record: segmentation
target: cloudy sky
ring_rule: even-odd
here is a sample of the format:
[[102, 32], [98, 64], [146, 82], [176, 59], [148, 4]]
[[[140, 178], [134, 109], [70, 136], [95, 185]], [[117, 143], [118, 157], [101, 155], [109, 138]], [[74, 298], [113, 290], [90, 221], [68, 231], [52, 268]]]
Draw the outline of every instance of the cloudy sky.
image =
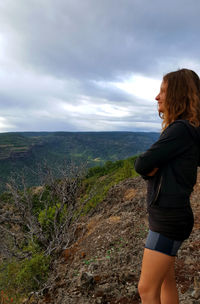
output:
[[200, 74], [200, 41], [199, 37], [200, 19], [200, 0], [192, 0], [63, 0], [0, 0], [0, 132], [17, 131], [160, 131], [161, 120], [158, 116], [155, 98], [158, 92], [163, 74], [184, 67], [193, 69]]

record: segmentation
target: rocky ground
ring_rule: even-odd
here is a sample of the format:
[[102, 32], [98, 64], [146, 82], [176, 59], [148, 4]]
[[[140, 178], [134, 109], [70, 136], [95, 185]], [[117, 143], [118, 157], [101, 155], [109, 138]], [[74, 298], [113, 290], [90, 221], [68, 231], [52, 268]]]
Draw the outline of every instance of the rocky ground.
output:
[[[140, 303], [137, 288], [145, 239], [148, 231], [145, 207], [146, 183], [139, 177], [126, 180], [113, 187], [110, 190], [105, 200], [94, 210], [92, 215], [85, 217], [77, 227], [76, 236], [76, 241], [71, 247], [66, 249], [58, 260], [54, 264], [49, 279], [49, 285], [44, 292], [45, 296], [39, 300], [38, 304], [50, 303], [59, 304], [133, 304]], [[183, 245], [179, 252], [176, 264], [177, 281], [180, 297], [180, 303], [187, 304], [191, 304], [200, 303], [200, 254], [199, 250], [200, 246], [200, 172], [197, 183], [191, 199], [192, 205], [195, 215], [195, 225], [191, 236]], [[29, 303], [36, 303], [33, 297]]]

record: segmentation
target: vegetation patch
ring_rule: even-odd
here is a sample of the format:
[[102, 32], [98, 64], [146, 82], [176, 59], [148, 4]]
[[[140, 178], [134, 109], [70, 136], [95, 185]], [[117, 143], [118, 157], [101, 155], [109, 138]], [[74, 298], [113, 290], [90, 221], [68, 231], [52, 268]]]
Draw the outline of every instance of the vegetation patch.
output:
[[[105, 165], [92, 168], [85, 174], [76, 166], [70, 169], [70, 172], [65, 172], [62, 178], [56, 180], [50, 170], [46, 170], [46, 176], [43, 184], [39, 187], [30, 188], [26, 186], [25, 180], [22, 180], [23, 190], [19, 186], [14, 179], [8, 185], [8, 191], [0, 195], [1, 213], [0, 230], [2, 238], [2, 253], [1, 251], [2, 262], [0, 268], [0, 291], [2, 291], [11, 298], [15, 299], [16, 303], [20, 303], [20, 299], [27, 296], [32, 292], [40, 292], [43, 290], [47, 280], [52, 261], [56, 259], [64, 248], [68, 248], [76, 241], [75, 236], [77, 224], [81, 216], [87, 213], [104, 199], [108, 191], [112, 186], [125, 179], [136, 176], [134, 168], [134, 161], [136, 157], [131, 158], [114, 162], [108, 161]], [[118, 250], [119, 246], [107, 252], [106, 259], [110, 258], [114, 251]], [[83, 260], [86, 265], [91, 264], [95, 259]], [[116, 221], [117, 217], [112, 219]]]
[[105, 165], [96, 167], [90, 168], [86, 177], [83, 181], [84, 193], [83, 199], [87, 199], [92, 190], [94, 194], [90, 200], [89, 199], [85, 206], [84, 211], [86, 213], [92, 208], [93, 208], [105, 198], [107, 193], [111, 187], [117, 184], [124, 179], [134, 177], [138, 175], [135, 171], [134, 166], [134, 162], [137, 157], [138, 156], [134, 156], [125, 160], [120, 160], [115, 162], [107, 161]]

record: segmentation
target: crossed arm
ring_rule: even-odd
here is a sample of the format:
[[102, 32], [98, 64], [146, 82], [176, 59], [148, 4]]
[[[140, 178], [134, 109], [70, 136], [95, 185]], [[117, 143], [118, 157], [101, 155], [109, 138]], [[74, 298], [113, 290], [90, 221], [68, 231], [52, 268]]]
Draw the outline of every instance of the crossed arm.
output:
[[[147, 151], [143, 153], [136, 159], [135, 164], [135, 168], [138, 173], [143, 176], [147, 176], [151, 177], [155, 175], [159, 168], [161, 168], [164, 164], [168, 163], [172, 159], [182, 154], [187, 150], [191, 140], [191, 136], [190, 136], [187, 128], [182, 122], [176, 121], [167, 127], [158, 140], [158, 141], [153, 144]], [[188, 138], [188, 145], [184, 144]]]

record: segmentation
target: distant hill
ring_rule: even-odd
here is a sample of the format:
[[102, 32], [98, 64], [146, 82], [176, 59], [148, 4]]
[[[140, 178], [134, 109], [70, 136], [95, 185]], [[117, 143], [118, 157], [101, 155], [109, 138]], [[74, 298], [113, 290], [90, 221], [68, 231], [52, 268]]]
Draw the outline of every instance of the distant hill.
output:
[[114, 161], [127, 158], [140, 153], [148, 148], [158, 137], [160, 133], [150, 132], [66, 132], [22, 132], [18, 133], [4, 133], [0, 134], [0, 179], [1, 183], [0, 190], [4, 190], [5, 184], [13, 173], [18, 174], [24, 172], [29, 186], [38, 185], [38, 178], [35, 172], [38, 167], [51, 167], [54, 171], [58, 175], [57, 168], [71, 162], [77, 164], [84, 163], [87, 167], [91, 167], [105, 164], [106, 161]]

